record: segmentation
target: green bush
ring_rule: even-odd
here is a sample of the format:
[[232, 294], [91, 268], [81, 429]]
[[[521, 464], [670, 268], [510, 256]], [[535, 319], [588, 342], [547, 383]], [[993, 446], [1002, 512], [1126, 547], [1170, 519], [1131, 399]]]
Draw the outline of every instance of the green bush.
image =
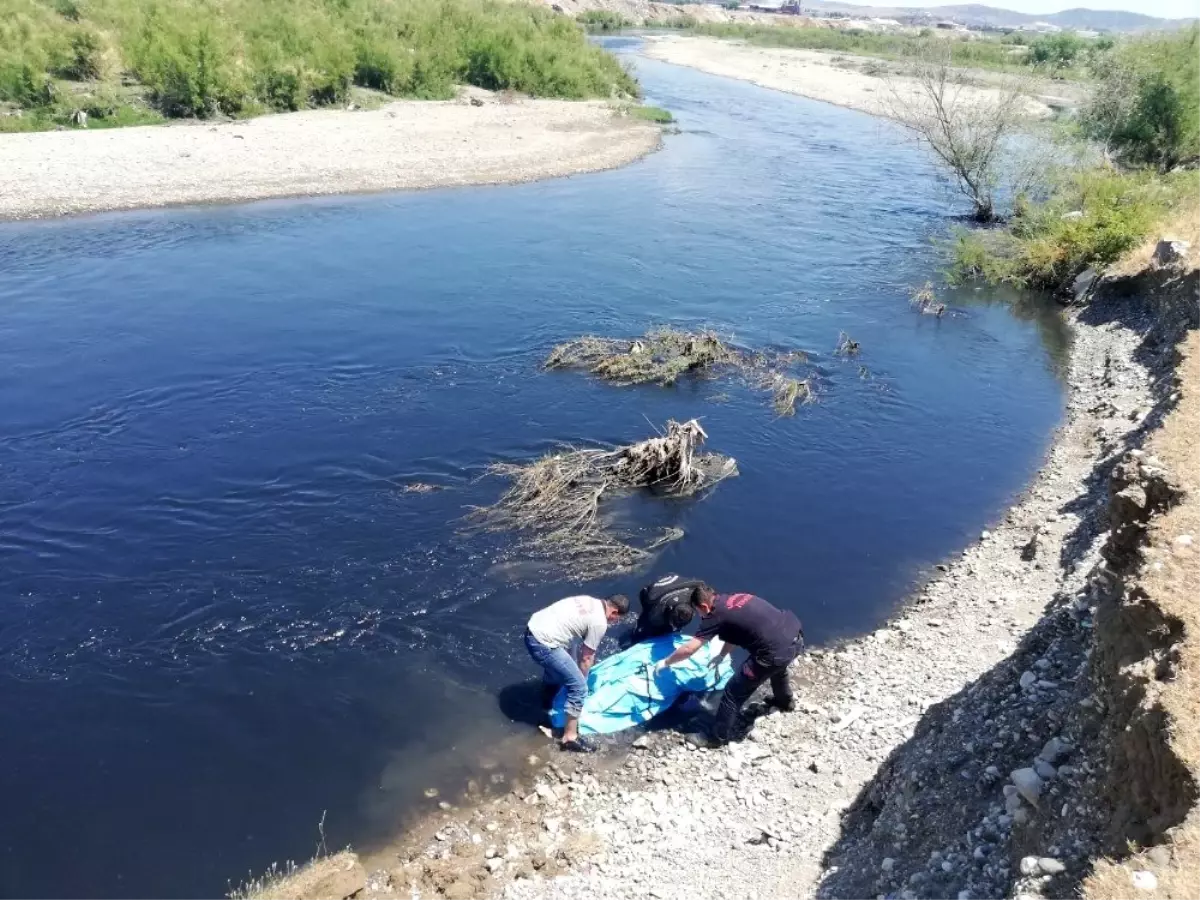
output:
[[1089, 136], [1100, 141], [1125, 164], [1154, 166], [1164, 171], [1200, 160], [1200, 25], [1175, 32], [1136, 38], [1114, 46], [1100, 57], [1095, 65], [1098, 84], [1090, 104], [1083, 112], [1082, 123]]
[[101, 77], [104, 69], [132, 74], [165, 116], [239, 115], [267, 109], [287, 110], [346, 102], [352, 84], [413, 98], [449, 98], [460, 83], [570, 99], [639, 95], [637, 84], [615, 57], [590, 42], [576, 23], [545, 8], [501, 0], [87, 0], [0, 0], [0, 99], [30, 109], [53, 104], [54, 80], [87, 81]]
[[98, 36], [86, 28], [80, 28], [75, 30], [61, 47], [56, 48], [49, 65], [52, 75], [69, 80], [93, 80], [100, 77], [102, 44]]
[[0, 101], [6, 101], [28, 109], [36, 109], [53, 103], [54, 93], [53, 84], [46, 74], [27, 62], [9, 62], [0, 60]]
[[1083, 39], [1070, 32], [1040, 36], [1029, 44], [1029, 59], [1032, 63], [1045, 65], [1056, 68], [1064, 68], [1073, 64], [1085, 51], [1088, 45]]
[[576, 16], [576, 20], [590, 31], [595, 32], [602, 32], [615, 31], [625, 28], [630, 27], [633, 23], [620, 14], [609, 10], [595, 9], [582, 12]]

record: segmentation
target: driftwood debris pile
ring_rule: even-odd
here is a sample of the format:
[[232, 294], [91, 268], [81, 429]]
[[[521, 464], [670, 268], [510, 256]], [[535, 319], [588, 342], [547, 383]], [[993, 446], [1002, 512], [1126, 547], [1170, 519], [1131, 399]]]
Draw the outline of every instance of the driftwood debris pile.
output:
[[512, 480], [509, 488], [495, 504], [475, 510], [470, 517], [477, 526], [490, 530], [513, 530], [521, 535], [520, 549], [530, 557], [560, 562], [579, 578], [637, 567], [658, 547], [683, 535], [678, 529], [667, 529], [648, 537], [606, 522], [602, 508], [607, 502], [637, 490], [651, 490], [655, 495], [676, 498], [698, 495], [737, 472], [735, 460], [701, 450], [707, 435], [695, 419], [684, 423], [669, 421], [665, 432], [642, 441], [615, 448], [566, 448], [526, 464], [496, 464], [489, 472]]
[[810, 378], [797, 376], [797, 369], [809, 361], [802, 351], [751, 351], [734, 346], [712, 331], [686, 331], [668, 328], [650, 330], [641, 338], [627, 339], [586, 336], [559, 345], [553, 349], [543, 365], [549, 369], [573, 369], [585, 371], [604, 380], [621, 385], [655, 384], [670, 387], [685, 375], [700, 377], [736, 377], [772, 394], [774, 410], [780, 415], [794, 415], [796, 405], [811, 402], [815, 399]]

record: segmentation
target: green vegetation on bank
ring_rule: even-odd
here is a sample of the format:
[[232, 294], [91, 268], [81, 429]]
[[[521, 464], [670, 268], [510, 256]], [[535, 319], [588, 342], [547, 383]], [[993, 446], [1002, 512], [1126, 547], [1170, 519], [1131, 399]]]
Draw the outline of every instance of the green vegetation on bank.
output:
[[639, 94], [635, 80], [612, 55], [589, 43], [577, 23], [541, 7], [498, 0], [0, 0], [0, 131], [73, 124], [84, 111], [90, 124], [126, 122], [147, 118], [253, 114], [346, 103], [353, 85], [396, 96], [430, 99], [450, 98], [458, 84], [519, 91], [537, 96], [576, 99]]
[[959, 231], [953, 246], [955, 271], [959, 277], [979, 277], [995, 283], [1005, 282], [1038, 289], [1053, 290], [1064, 286], [1086, 268], [1104, 268], [1141, 244], [1159, 224], [1200, 192], [1200, 172], [1185, 171], [1163, 176], [1148, 170], [1126, 172], [1097, 168], [1070, 172], [1043, 203], [1021, 204], [1004, 229]]
[[1079, 77], [1088, 61], [1113, 46], [1109, 38], [1086, 40], [1073, 35], [1044, 37], [1031, 40], [1020, 33], [972, 40], [938, 36], [928, 28], [919, 33], [875, 32], [857, 29], [747, 25], [726, 23], [702, 23], [694, 21], [685, 27], [693, 34], [728, 39], [738, 39], [761, 46], [829, 51], [899, 60], [919, 59], [928, 56], [932, 48], [949, 47], [951, 65], [1003, 71], [1022, 71], [1039, 70], [1057, 77]]
[[1038, 198], [1018, 197], [1004, 229], [961, 230], [953, 245], [953, 274], [1052, 290], [1062, 288], [1086, 268], [1103, 269], [1146, 240], [1160, 223], [1187, 211], [1195, 214], [1200, 191], [1200, 115], [1200, 26], [1171, 33], [1144, 36], [1119, 42], [1094, 60], [1098, 88], [1079, 120], [1079, 138], [1099, 142], [1104, 160], [1051, 175], [1049, 188]]
[[645, 105], [635, 106], [629, 108], [629, 115], [635, 118], [664, 125], [673, 123], [675, 121], [673, 115], [667, 110], [657, 107]]

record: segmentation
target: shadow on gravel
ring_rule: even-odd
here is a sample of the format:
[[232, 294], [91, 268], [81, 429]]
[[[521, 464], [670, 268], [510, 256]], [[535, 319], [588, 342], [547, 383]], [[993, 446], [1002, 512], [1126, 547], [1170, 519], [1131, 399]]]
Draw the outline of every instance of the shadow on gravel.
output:
[[[906, 889], [923, 898], [955, 898], [965, 890], [973, 897], [1005, 896], [1010, 885], [1007, 823], [997, 813], [1004, 813], [1001, 787], [1013, 770], [1029, 766], [1049, 739], [1059, 734], [1063, 718], [1085, 688], [1072, 680], [1084, 657], [1083, 634], [1073, 614], [1073, 605], [1059, 595], [1014, 653], [951, 697], [929, 708], [919, 721], [913, 737], [891, 753], [841, 817], [841, 835], [822, 861], [830, 873], [818, 888], [817, 897], [836, 898], [894, 895]], [[1024, 671], [1034, 671], [1054, 688], [1022, 690], [1018, 684]], [[1060, 783], [1048, 782], [1042, 809], [1057, 809], [1063, 802]], [[1013, 857], [1036, 851], [1022, 848], [1015, 834]], [[1065, 881], [1053, 894], [1069, 894], [1072, 889]], [[883, 859], [893, 860], [886, 870]]]
[[[1102, 500], [1106, 498], [1112, 469], [1125, 452], [1143, 445], [1147, 435], [1160, 427], [1177, 402], [1174, 398], [1175, 346], [1183, 328], [1196, 328], [1196, 298], [1200, 289], [1200, 273], [1194, 269], [1181, 277], [1168, 271], [1148, 271], [1132, 277], [1105, 282], [1097, 295], [1079, 314], [1079, 322], [1096, 327], [1122, 327], [1142, 336], [1133, 358], [1150, 373], [1152, 404], [1137, 427], [1109, 445], [1103, 464], [1096, 467], [1085, 483], [1085, 492], [1062, 506], [1060, 511], [1080, 515], [1080, 521], [1075, 530], [1064, 539], [1060, 560], [1064, 568], [1086, 550], [1098, 529], [1094, 518]], [[1163, 315], [1137, 298], [1151, 293], [1162, 298], [1162, 303], [1177, 306], [1177, 315]], [[1120, 376], [1113, 376], [1108, 385], [1118, 389]], [[1107, 370], [1101, 377], [1110, 379]]]

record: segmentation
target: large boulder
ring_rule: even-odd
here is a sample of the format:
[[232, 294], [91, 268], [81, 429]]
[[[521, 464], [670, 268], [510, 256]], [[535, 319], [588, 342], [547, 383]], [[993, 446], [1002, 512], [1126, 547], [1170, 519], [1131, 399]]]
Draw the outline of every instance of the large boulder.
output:
[[1190, 246], [1189, 242], [1169, 237], [1164, 237], [1158, 241], [1153, 257], [1154, 262], [1159, 266], [1166, 267], [1173, 267], [1186, 262]]

